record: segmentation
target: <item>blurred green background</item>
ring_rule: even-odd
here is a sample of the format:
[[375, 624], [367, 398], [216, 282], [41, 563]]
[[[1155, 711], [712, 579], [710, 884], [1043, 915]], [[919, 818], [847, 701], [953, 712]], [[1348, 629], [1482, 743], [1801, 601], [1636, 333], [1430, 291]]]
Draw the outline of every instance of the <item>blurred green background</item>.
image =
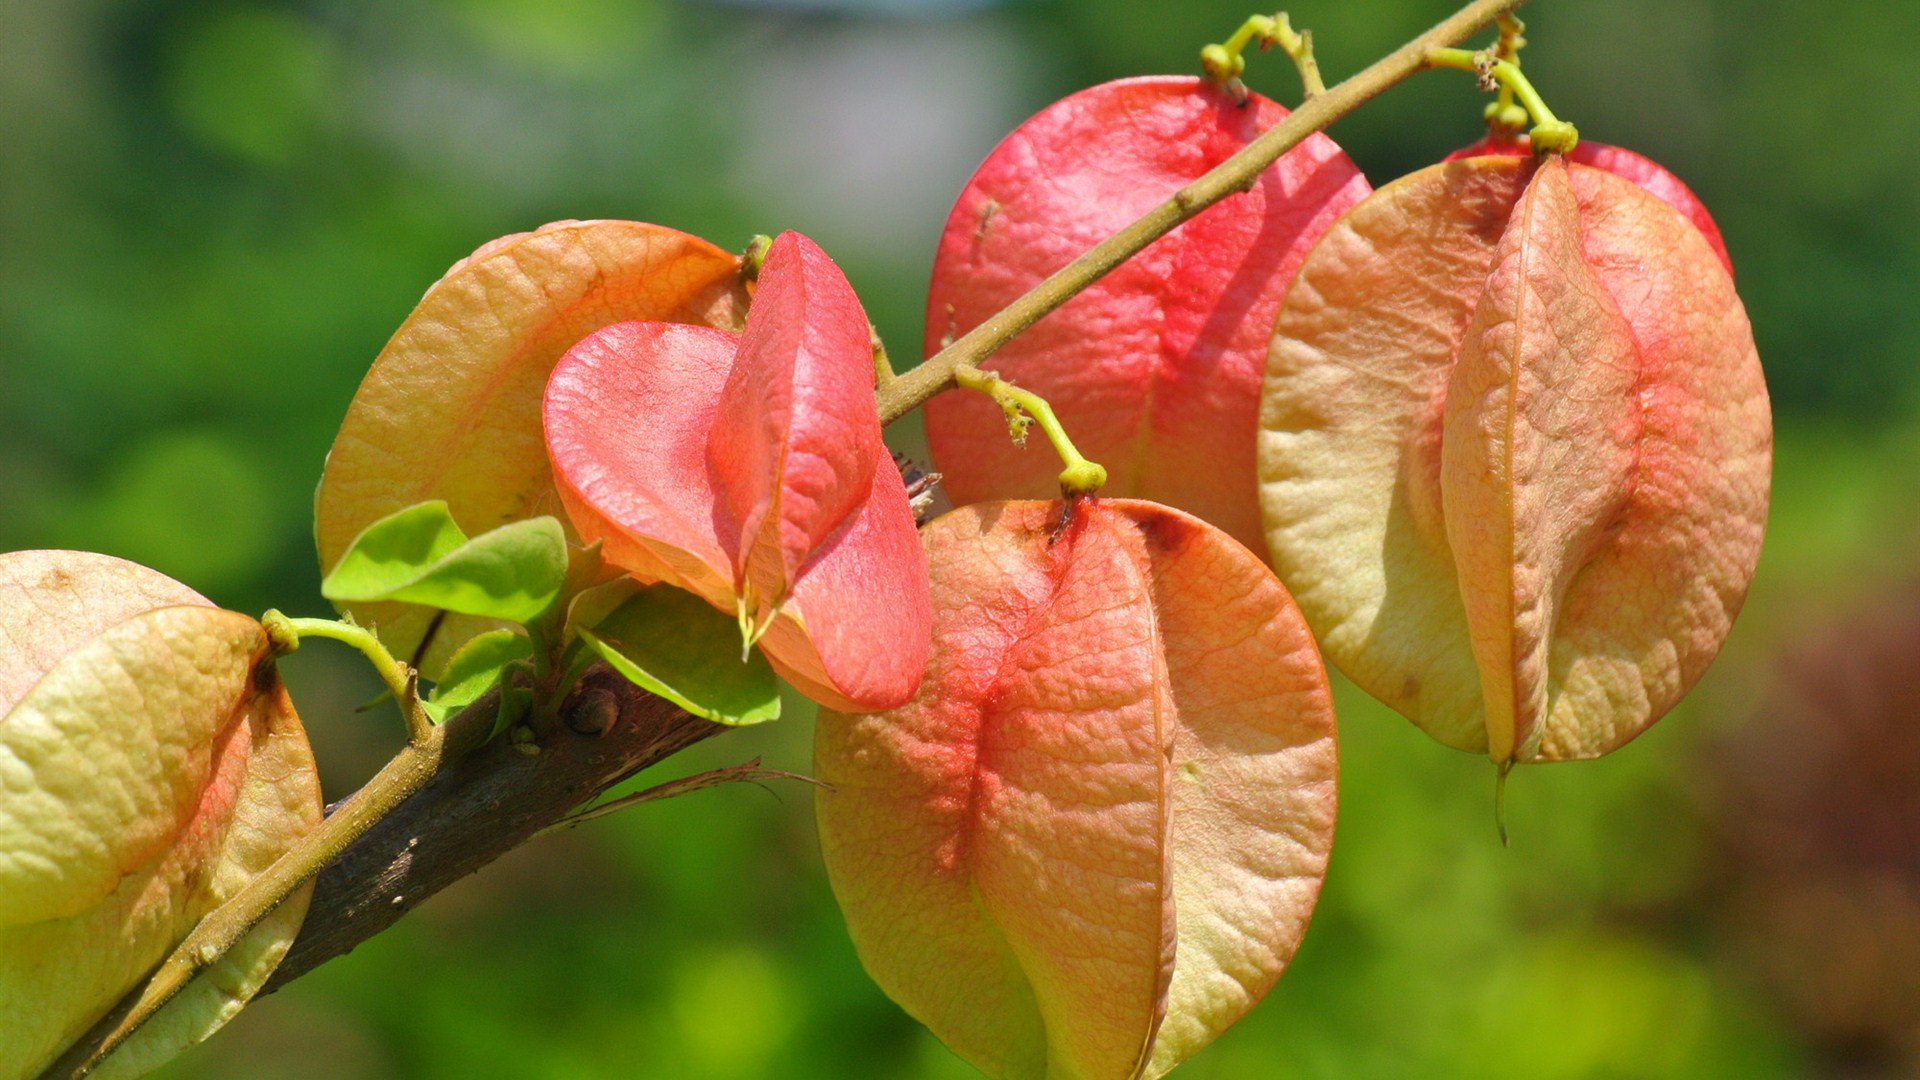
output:
[[[737, 249], [754, 231], [805, 230], [841, 261], [899, 356], [919, 340], [919, 299], [944, 210], [978, 158], [1023, 117], [1071, 89], [1123, 74], [1194, 70], [1194, 52], [1251, 13], [1239, 0], [972, 0], [713, 5], [652, 0], [307, 0], [288, 3], [0, 0], [0, 549], [68, 545], [150, 563], [237, 609], [323, 613], [310, 543], [310, 498], [327, 444], [364, 369], [428, 284], [483, 240], [563, 217], [625, 217], [671, 224]], [[1920, 1077], [1920, 244], [1911, 134], [1920, 130], [1920, 3], [1842, 0], [1812, 8], [1779, 0], [1536, 0], [1526, 66], [1560, 115], [1665, 162], [1697, 189], [1723, 226], [1773, 389], [1779, 442], [1770, 537], [1747, 611], [1700, 690], [1654, 731], [1602, 763], [1521, 770], [1509, 789], [1510, 850], [1494, 837], [1490, 766], [1439, 746], [1343, 685], [1340, 836], [1320, 909], [1295, 964], [1266, 1003], [1180, 1074], [1196, 1078]], [[963, 1077], [974, 1074], [885, 1000], [859, 969], [821, 873], [805, 789], [715, 789], [614, 817], [526, 848], [427, 905], [397, 929], [259, 1004], [163, 1075], [182, 1079]], [[1477, 138], [1480, 97], [1464, 74], [1442, 71], [1405, 83], [1331, 131], [1379, 183]], [[391, 750], [393, 717], [352, 711], [375, 690], [352, 657], [317, 646], [288, 661], [290, 678], [337, 799]], [[1330, 81], [1353, 71], [1450, 11], [1445, 0], [1300, 0]], [[717, 739], [669, 764], [681, 773], [762, 755], [772, 767], [807, 768], [811, 717], [796, 707], [783, 723]], [[1286, 102], [1298, 94], [1284, 60], [1255, 57], [1248, 81]]]

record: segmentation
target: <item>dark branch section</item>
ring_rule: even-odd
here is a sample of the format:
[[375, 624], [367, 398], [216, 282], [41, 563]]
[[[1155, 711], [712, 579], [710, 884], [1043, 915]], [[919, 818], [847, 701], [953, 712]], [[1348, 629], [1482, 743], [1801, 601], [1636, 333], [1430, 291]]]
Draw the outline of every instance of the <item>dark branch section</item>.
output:
[[[567, 721], [541, 738], [537, 754], [502, 737], [446, 765], [434, 780], [321, 871], [302, 932], [261, 993], [269, 993], [386, 929], [427, 898], [500, 857], [633, 774], [727, 728], [690, 715], [604, 670], [588, 674], [568, 704]], [[488, 724], [485, 710], [467, 710], [454, 723]], [[609, 704], [617, 709], [612, 725], [605, 726]]]

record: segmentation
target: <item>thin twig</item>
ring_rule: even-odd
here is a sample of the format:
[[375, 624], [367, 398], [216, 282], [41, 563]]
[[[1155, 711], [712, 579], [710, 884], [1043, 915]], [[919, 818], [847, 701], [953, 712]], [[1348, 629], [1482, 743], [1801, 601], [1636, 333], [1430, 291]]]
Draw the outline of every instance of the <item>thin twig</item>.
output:
[[1064, 492], [1074, 495], [1092, 494], [1106, 483], [1108, 473], [1103, 466], [1085, 458], [1071, 441], [1049, 403], [1039, 395], [1019, 387], [995, 373], [972, 365], [962, 365], [955, 370], [955, 382], [960, 387], [986, 393], [1003, 409], [1011, 438], [1018, 444], [1024, 444], [1029, 424], [1037, 423], [1064, 465], [1058, 479]]
[[886, 348], [877, 328], [870, 323], [870, 344], [875, 375], [876, 390], [883, 390], [891, 384], [896, 377]]
[[759, 768], [760, 759], [756, 757], [738, 765], [723, 767], [666, 782], [583, 809], [546, 827], [538, 835], [569, 829], [589, 821], [649, 802], [678, 796], [707, 788], [735, 782], [757, 782], [770, 779], [788, 779], [825, 787], [823, 782], [803, 774]]
[[1302, 83], [1304, 98], [1311, 98], [1327, 91], [1313, 51], [1311, 30], [1294, 31], [1286, 12], [1280, 12], [1273, 16], [1273, 25], [1267, 36], [1293, 61]]

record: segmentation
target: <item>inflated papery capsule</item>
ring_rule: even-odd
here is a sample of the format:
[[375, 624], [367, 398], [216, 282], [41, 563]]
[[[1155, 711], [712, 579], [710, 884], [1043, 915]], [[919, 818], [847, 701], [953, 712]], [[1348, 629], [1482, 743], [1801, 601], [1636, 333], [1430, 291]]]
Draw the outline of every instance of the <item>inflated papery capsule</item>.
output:
[[[1336, 143], [1316, 132], [1262, 172], [1247, 191], [1229, 196], [1151, 244], [995, 352], [983, 365], [1046, 398], [1082, 452], [1108, 469], [1107, 495], [1151, 499], [1195, 513], [1259, 552], [1262, 538], [1255, 488], [1254, 434], [1260, 382], [1272, 320], [1288, 282], [1319, 234], [1371, 189]], [[928, 300], [924, 346], [929, 354], [996, 313], [1050, 274], [1165, 200], [1289, 115], [1284, 107], [1255, 93], [1242, 100], [1203, 79], [1165, 76], [1123, 79], [1083, 90], [1049, 106], [1008, 135], [984, 161], [959, 196], [940, 240]], [[1048, 498], [1059, 494], [1058, 465], [1047, 447], [1011, 445], [997, 406], [980, 393], [948, 392], [925, 407], [928, 442], [945, 486], [957, 504], [996, 498]]]
[[925, 565], [900, 472], [880, 441], [869, 325], [851, 286], [826, 254], [799, 233], [776, 237], [760, 271], [758, 289], [743, 332], [647, 321], [620, 323], [586, 337], [557, 363], [545, 398], [545, 430], [560, 501], [582, 539], [601, 544], [604, 560], [645, 581], [668, 581], [739, 617], [777, 671], [814, 700], [847, 711], [890, 707], [905, 702], [919, 685], [929, 646]]
[[1261, 495], [1272, 556], [1331, 660], [1364, 688], [1445, 742], [1504, 762], [1595, 757], [1622, 745], [1660, 717], [1694, 685], [1726, 637], [1755, 569], [1766, 514], [1772, 442], [1768, 399], [1750, 327], [1721, 256], [1696, 224], [1635, 181], [1550, 154], [1544, 161], [1484, 155], [1433, 166], [1383, 188], [1327, 232], [1303, 266], [1276, 321], [1261, 411]]
[[[265, 631], [254, 619], [218, 608], [161, 574], [108, 556], [66, 551], [29, 551], [0, 555], [0, 1019], [0, 1079], [35, 1077], [153, 969], [195, 925], [320, 823], [322, 803], [314, 763], [299, 719], [274, 672]], [[138, 1076], [220, 1027], [262, 986], [300, 930], [311, 885], [294, 894], [108, 1057], [95, 1076]]]
[[1273, 984], [1299, 944], [1324, 874], [1335, 814], [1335, 752], [1329, 688], [1312, 638], [1285, 591], [1260, 558], [1206, 522], [1159, 505], [1126, 500], [1082, 500], [1064, 520], [1060, 503], [1020, 502], [971, 505], [941, 517], [922, 530], [934, 586], [934, 653], [918, 696], [902, 708], [863, 716], [821, 715], [816, 738], [817, 808], [825, 863], [861, 959], [880, 986], [959, 1054], [994, 1078], [1117, 1080], [1164, 1074], [1238, 1020]]

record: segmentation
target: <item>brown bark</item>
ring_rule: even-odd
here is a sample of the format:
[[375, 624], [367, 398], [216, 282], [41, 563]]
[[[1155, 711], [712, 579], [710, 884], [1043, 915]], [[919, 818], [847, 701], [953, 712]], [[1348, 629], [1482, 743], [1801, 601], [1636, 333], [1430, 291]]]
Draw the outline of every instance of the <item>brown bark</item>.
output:
[[[262, 993], [269, 993], [386, 929], [418, 904], [562, 820], [610, 788], [647, 767], [727, 728], [692, 715], [604, 670], [588, 674], [566, 708], [567, 721], [541, 738], [537, 754], [502, 737], [448, 764], [434, 780], [322, 870], [302, 932]], [[481, 725], [491, 722], [486, 710], [467, 710], [454, 723]], [[610, 711], [616, 715], [604, 734], [582, 734], [574, 728], [595, 729]]]

